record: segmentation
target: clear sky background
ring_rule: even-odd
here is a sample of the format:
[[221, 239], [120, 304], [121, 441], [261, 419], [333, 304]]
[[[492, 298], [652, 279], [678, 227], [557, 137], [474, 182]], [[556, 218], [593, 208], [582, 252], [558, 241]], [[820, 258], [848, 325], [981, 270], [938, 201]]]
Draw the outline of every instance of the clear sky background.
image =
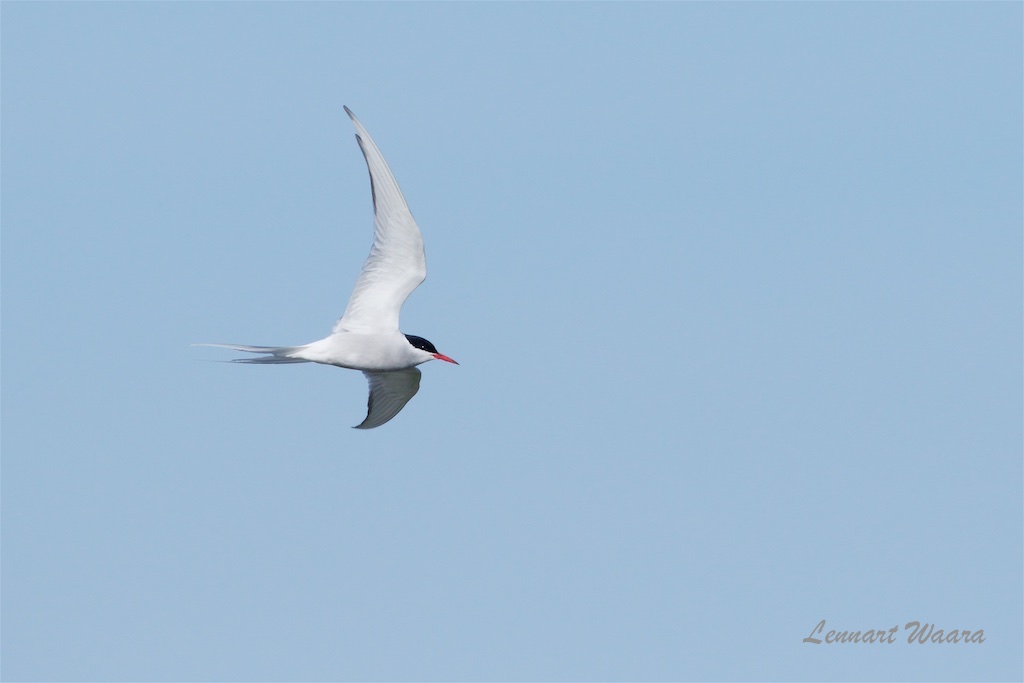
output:
[[[1022, 3], [666, 4], [2, 3], [2, 294], [3, 298], [2, 675], [5, 680], [1021, 680], [1022, 663]], [[426, 337], [463, 365], [426, 364], [421, 392], [392, 423], [366, 433], [350, 429], [365, 416], [366, 384], [360, 373], [321, 366], [248, 367], [214, 362], [234, 355], [191, 343], [301, 344], [324, 336], [341, 313], [372, 239], [367, 172], [342, 105], [357, 112], [388, 158], [425, 235], [430, 276], [404, 307], [402, 331]], [[817, 646], [801, 642], [821, 619], [836, 630], [900, 629], [895, 644]], [[907, 644], [904, 623], [986, 631], [984, 644]]]

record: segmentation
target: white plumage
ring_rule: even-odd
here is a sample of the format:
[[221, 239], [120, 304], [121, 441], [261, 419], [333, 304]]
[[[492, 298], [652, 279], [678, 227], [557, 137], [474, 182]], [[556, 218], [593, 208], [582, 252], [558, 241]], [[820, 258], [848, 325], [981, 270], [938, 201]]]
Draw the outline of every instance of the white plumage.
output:
[[369, 169], [374, 209], [374, 241], [344, 313], [328, 337], [302, 346], [279, 347], [221, 344], [202, 344], [264, 355], [259, 357], [238, 359], [234, 362], [265, 364], [315, 362], [363, 371], [369, 383], [368, 413], [358, 428], [367, 429], [377, 427], [392, 419], [418, 391], [421, 373], [415, 366], [434, 359], [455, 363], [423, 338], [401, 333], [399, 329], [400, 309], [410, 293], [426, 278], [426, 267], [422, 236], [394, 177], [373, 139], [351, 111], [344, 107], [356, 127], [356, 137]]

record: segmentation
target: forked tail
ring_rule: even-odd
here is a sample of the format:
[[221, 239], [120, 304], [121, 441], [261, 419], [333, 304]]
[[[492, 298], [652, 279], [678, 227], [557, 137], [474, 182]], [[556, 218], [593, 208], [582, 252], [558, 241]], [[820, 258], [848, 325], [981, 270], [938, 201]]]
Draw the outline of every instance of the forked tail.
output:
[[311, 362], [306, 359], [294, 356], [306, 347], [301, 346], [291, 347], [276, 347], [204, 343], [202, 344], [193, 344], [193, 346], [202, 346], [224, 348], [249, 353], [270, 354], [254, 358], [243, 358], [233, 359], [229, 362], [255, 364], [278, 364]]

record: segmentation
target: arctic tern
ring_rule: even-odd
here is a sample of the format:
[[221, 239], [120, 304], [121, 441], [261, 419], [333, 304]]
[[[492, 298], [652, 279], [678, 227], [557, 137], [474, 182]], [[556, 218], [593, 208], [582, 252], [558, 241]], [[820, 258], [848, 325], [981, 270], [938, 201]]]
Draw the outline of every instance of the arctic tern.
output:
[[453, 359], [438, 352], [435, 346], [425, 338], [399, 332], [399, 314], [404, 301], [427, 276], [422, 236], [391, 170], [368, 132], [349, 108], [344, 107], [356, 130], [356, 139], [363, 154], [369, 171], [374, 211], [374, 242], [343, 314], [326, 338], [302, 346], [278, 347], [227, 344], [200, 344], [265, 355], [259, 357], [235, 359], [233, 363], [276, 364], [314, 362], [363, 371], [369, 383], [368, 411], [365, 419], [354, 428], [371, 429], [386, 423], [398, 414], [419, 389], [422, 372], [415, 366], [435, 359], [457, 364]]

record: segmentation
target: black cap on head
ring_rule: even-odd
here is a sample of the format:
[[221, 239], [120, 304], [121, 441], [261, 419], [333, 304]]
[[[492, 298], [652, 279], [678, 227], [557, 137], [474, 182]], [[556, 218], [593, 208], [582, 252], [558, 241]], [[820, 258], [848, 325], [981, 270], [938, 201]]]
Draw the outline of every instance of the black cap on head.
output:
[[412, 346], [418, 349], [426, 351], [433, 354], [438, 354], [436, 347], [429, 341], [421, 337], [406, 334], [404, 335]]

